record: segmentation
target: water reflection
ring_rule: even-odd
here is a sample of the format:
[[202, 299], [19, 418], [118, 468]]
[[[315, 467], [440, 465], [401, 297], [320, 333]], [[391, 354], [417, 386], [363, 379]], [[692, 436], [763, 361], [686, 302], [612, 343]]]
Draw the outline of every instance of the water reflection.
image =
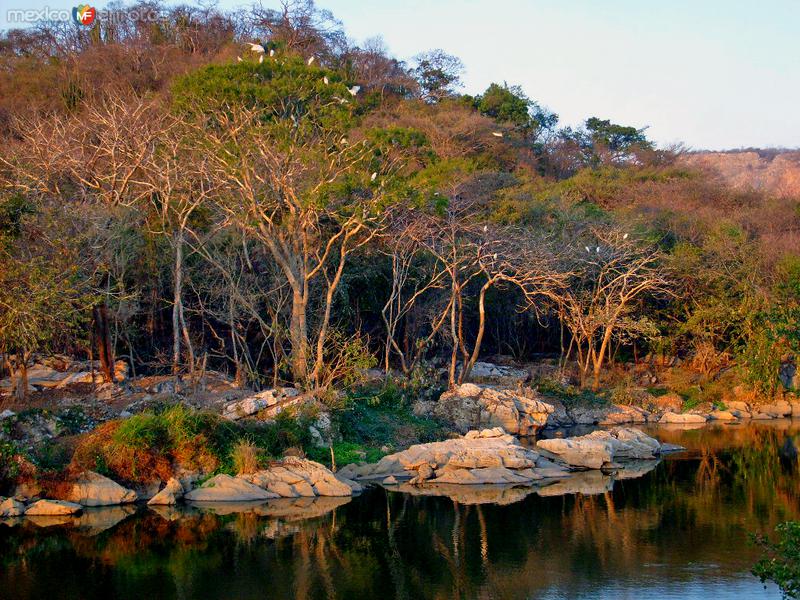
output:
[[766, 531], [782, 520], [800, 517], [797, 455], [790, 450], [800, 442], [800, 428], [786, 421], [696, 429], [651, 430], [660, 440], [688, 447], [688, 452], [642, 466], [641, 477], [627, 479], [592, 471], [580, 475], [580, 489], [565, 489], [562, 496], [555, 485], [536, 490], [513, 488], [486, 489], [486, 504], [452, 490], [450, 497], [436, 497], [376, 489], [356, 499], [306, 499], [239, 507], [139, 508], [134, 516], [115, 508], [89, 512], [74, 522], [43, 527], [27, 518], [0, 528], [0, 597], [19, 598], [309, 598], [705, 598], [778, 598], [775, 588], [765, 589], [748, 572], [759, 551], [746, 544], [748, 531]]

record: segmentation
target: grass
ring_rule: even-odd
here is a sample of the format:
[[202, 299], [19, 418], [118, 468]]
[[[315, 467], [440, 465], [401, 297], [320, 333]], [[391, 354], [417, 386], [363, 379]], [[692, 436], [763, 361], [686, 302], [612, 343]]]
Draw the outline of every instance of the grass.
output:
[[193, 410], [182, 405], [172, 405], [158, 411], [142, 413], [121, 421], [105, 423], [79, 441], [69, 470], [92, 469], [124, 482], [135, 483], [169, 479], [177, 466], [205, 474], [246, 472], [257, 469], [263, 458], [280, 456], [289, 447], [310, 445], [309, 417], [301, 415], [296, 418], [283, 414], [273, 423], [265, 424], [252, 422], [240, 423], [231, 422], [213, 413]]

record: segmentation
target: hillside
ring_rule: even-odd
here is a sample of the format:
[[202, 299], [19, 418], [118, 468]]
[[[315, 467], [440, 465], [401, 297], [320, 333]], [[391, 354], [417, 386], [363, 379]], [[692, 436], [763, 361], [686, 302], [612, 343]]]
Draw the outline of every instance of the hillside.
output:
[[685, 156], [683, 160], [690, 165], [707, 171], [711, 174], [720, 177], [723, 182], [735, 189], [742, 191], [752, 189], [781, 197], [800, 197], [800, 151], [755, 150], [716, 152], [699, 152]]

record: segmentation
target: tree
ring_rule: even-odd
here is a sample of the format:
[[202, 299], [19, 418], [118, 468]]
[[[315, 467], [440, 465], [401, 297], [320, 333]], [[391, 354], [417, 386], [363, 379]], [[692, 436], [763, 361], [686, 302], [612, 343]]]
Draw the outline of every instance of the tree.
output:
[[[290, 341], [292, 370], [295, 380], [315, 388], [322, 381], [325, 353], [335, 296], [349, 255], [372, 239], [381, 225], [380, 204], [390, 173], [382, 171], [367, 142], [348, 139], [354, 124], [348, 105], [340, 100], [349, 94], [343, 82], [322, 83], [323, 76], [333, 79], [334, 74], [307, 65], [303, 59], [285, 58], [257, 64], [241, 64], [206, 69], [184, 81], [181, 90], [184, 106], [196, 106], [189, 98], [190, 91], [208, 107], [202, 118], [212, 119], [201, 147], [212, 164], [212, 178], [223, 183], [216, 200], [229, 219], [263, 244], [277, 264], [291, 291]], [[219, 96], [219, 90], [235, 89], [240, 98], [230, 99]], [[313, 323], [309, 323], [313, 299], [322, 297]], [[232, 88], [226, 81], [244, 80], [243, 87]]]
[[647, 322], [631, 318], [635, 308], [634, 301], [644, 296], [670, 295], [670, 282], [662, 265], [663, 258], [657, 248], [634, 241], [628, 234], [618, 230], [597, 230], [590, 231], [591, 236], [577, 242], [576, 277], [558, 299], [560, 316], [572, 334], [570, 349], [575, 345], [583, 385], [591, 368], [593, 389], [598, 390], [602, 368], [610, 352], [613, 336], [634, 336], [649, 329]]
[[426, 101], [434, 103], [454, 95], [458, 89], [462, 87], [461, 76], [464, 71], [464, 65], [458, 57], [448, 54], [439, 48], [419, 54], [415, 58], [417, 65], [413, 70], [422, 92], [422, 96]]
[[492, 118], [501, 123], [509, 123], [525, 135], [536, 141], [546, 132], [552, 130], [558, 122], [558, 116], [544, 108], [534, 101], [527, 97], [521, 87], [496, 84], [492, 83], [483, 94], [475, 97], [475, 105], [479, 112]]

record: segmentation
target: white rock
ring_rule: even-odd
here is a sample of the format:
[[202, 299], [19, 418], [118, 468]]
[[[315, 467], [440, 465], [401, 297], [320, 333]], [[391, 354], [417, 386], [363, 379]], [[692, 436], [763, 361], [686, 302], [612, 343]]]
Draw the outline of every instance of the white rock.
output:
[[0, 502], [0, 517], [15, 517], [23, 515], [25, 512], [25, 505], [13, 498], [8, 498]]
[[67, 500], [85, 506], [104, 506], [130, 503], [137, 501], [137, 495], [135, 491], [125, 488], [108, 478], [94, 472], [87, 471], [79, 475], [66, 499]]
[[663, 414], [659, 422], [664, 423], [705, 423], [707, 420], [706, 416], [693, 413], [676, 413], [668, 411]]
[[187, 500], [203, 502], [238, 502], [262, 500], [266, 500], [279, 497], [278, 495], [267, 491], [241, 478], [220, 474], [209, 480], [202, 486], [185, 494], [183, 498]]
[[154, 506], [165, 505], [173, 505], [178, 503], [176, 502], [184, 496], [184, 490], [180, 481], [174, 478], [170, 478], [163, 489], [156, 494], [148, 501], [148, 505]]
[[29, 506], [25, 512], [25, 516], [59, 516], [76, 514], [81, 512], [83, 508], [80, 504], [59, 500], [44, 499], [36, 502]]

